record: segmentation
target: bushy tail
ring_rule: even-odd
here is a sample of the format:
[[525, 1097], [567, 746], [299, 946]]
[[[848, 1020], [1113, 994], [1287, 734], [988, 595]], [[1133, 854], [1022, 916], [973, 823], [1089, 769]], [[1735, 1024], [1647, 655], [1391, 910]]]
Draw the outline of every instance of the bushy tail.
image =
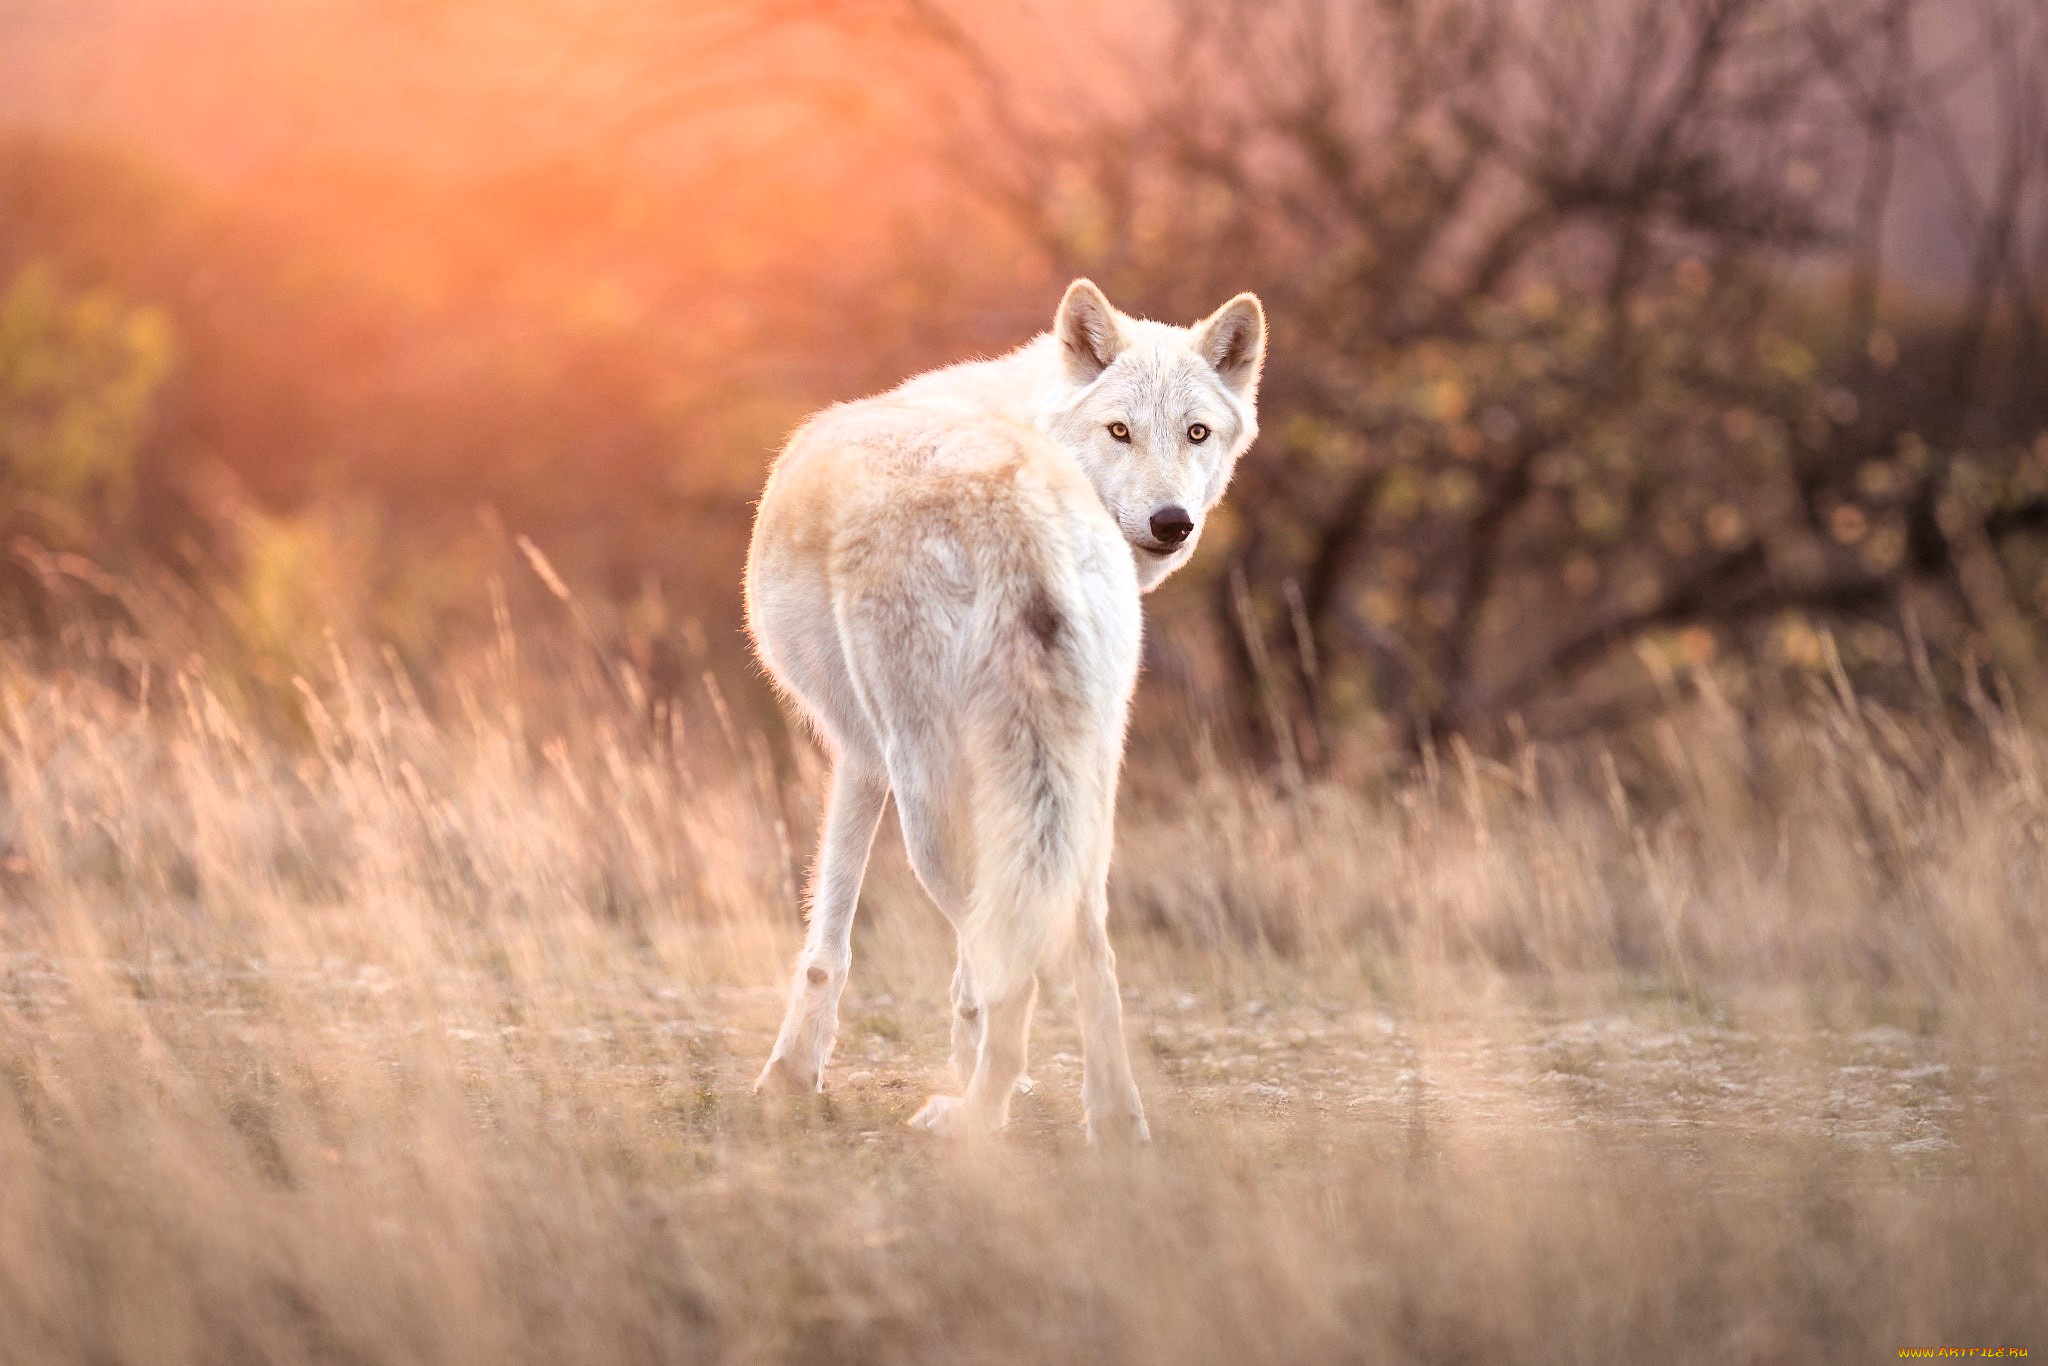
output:
[[1038, 567], [1008, 566], [982, 587], [973, 637], [978, 647], [966, 681], [963, 736], [972, 778], [973, 877], [962, 935], [978, 994], [985, 1000], [1002, 999], [1020, 988], [1067, 946], [1095, 862], [1103, 810], [1104, 760], [1113, 767], [1115, 756], [1097, 754], [1102, 724], [1082, 653], [1080, 598]]

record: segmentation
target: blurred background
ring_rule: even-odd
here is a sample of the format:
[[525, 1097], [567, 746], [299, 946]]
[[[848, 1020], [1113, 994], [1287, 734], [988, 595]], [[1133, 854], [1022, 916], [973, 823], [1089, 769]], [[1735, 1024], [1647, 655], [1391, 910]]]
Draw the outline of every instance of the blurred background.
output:
[[0, 616], [10, 641], [61, 662], [71, 633], [168, 635], [238, 687], [281, 695], [339, 639], [383, 646], [432, 701], [437, 659], [491, 630], [493, 602], [561, 614], [636, 680], [652, 711], [708, 673], [745, 678], [737, 586], [753, 499], [778, 443], [809, 410], [1042, 331], [1066, 280], [1087, 273], [1128, 311], [1186, 323], [1242, 288], [1261, 293], [1273, 324], [1263, 429], [1195, 563], [1152, 600], [1148, 688], [1180, 697], [1176, 724], [1283, 771], [1339, 773], [1399, 763], [1447, 736], [1483, 746], [1611, 732], [1708, 686], [1745, 711], [1817, 679], [1916, 704], [2039, 711], [2048, 579], [2048, 15], [2035, 0], [1163, 0], [1108, 7], [1058, 0], [532, 0], [0, 0]]
[[[2048, 2], [1986, 0], [0, 0], [0, 1360], [104, 1362], [1851, 1361], [2048, 1339]], [[763, 1108], [749, 1090], [780, 1019], [826, 767], [759, 680], [739, 625], [739, 582], [753, 504], [774, 451], [809, 411], [1039, 333], [1079, 273], [1130, 311], [1184, 324], [1251, 288], [1273, 326], [1257, 442], [1191, 564], [1154, 596], [1110, 886], [1128, 1035], [1159, 1144], [1141, 1163], [1083, 1160], [1075, 998], [1049, 973], [1018, 1122], [984, 1153], [940, 1151], [904, 1124], [944, 1074], [955, 940], [886, 829], [867, 874], [837, 1053], [816, 1106]]]

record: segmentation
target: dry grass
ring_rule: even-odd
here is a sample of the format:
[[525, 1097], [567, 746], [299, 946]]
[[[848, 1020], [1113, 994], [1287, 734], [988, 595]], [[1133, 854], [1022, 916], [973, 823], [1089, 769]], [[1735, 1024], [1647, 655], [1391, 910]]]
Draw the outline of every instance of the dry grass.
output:
[[188, 670], [119, 693], [80, 673], [0, 669], [0, 1360], [608, 1362], [665, 1359], [1872, 1360], [1918, 1345], [2048, 1347], [2048, 1077], [2042, 741], [1996, 724], [1974, 741], [1832, 699], [1750, 726], [1710, 698], [1627, 754], [1528, 754], [1503, 767], [1454, 753], [1412, 781], [1281, 793], [1209, 763], [1179, 777], [1136, 763], [1115, 888], [1133, 1037], [1159, 1143], [1129, 1161], [1082, 1148], [1071, 998], [1052, 990], [1034, 1043], [1039, 1087], [1010, 1131], [979, 1150], [941, 1147], [901, 1123], [943, 1078], [946, 943], [885, 836], [871, 881], [831, 1092], [816, 1106], [764, 1114], [746, 1090], [775, 1026], [818, 774], [777, 775], [768, 747], [710, 700], [658, 745], [610, 683], [538, 666], [505, 644], [442, 678], [431, 710], [381, 666], [335, 663], [293, 719], [258, 722]]

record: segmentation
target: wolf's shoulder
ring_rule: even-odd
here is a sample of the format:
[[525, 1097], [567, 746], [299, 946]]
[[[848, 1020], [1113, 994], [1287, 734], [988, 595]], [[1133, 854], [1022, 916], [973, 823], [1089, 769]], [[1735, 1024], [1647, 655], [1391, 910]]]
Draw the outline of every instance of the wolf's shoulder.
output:
[[1044, 386], [1057, 377], [1056, 361], [1048, 338], [1041, 337], [1011, 352], [992, 357], [967, 360], [912, 376], [879, 398], [952, 409], [1023, 416]]

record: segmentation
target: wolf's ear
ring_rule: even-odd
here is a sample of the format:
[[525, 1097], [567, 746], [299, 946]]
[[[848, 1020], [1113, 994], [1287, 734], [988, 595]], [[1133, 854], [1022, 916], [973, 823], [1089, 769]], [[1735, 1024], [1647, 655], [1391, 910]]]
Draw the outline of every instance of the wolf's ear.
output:
[[1267, 330], [1262, 305], [1255, 295], [1248, 292], [1237, 295], [1192, 329], [1194, 349], [1211, 365], [1230, 388], [1248, 399], [1255, 393], [1263, 364]]
[[1118, 325], [1116, 312], [1098, 287], [1086, 279], [1076, 279], [1067, 289], [1058, 308], [1053, 330], [1069, 373], [1079, 383], [1088, 383], [1101, 374], [1124, 348], [1127, 342]]

